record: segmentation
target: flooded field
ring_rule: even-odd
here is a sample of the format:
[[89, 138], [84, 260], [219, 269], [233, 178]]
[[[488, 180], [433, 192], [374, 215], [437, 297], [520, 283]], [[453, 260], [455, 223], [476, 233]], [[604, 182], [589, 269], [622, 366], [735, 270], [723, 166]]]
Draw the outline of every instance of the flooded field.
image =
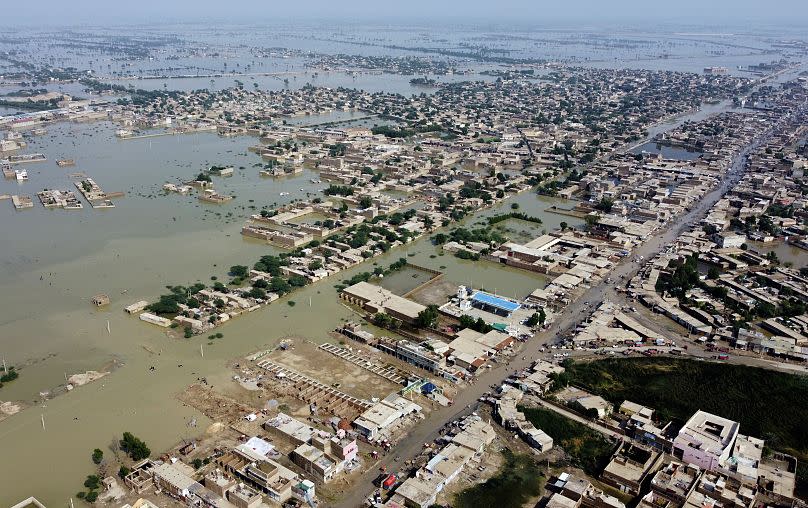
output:
[[404, 266], [404, 268], [383, 277], [378, 284], [396, 294], [403, 296], [419, 286], [428, 282], [436, 276], [430, 272], [423, 270], [411, 265]]
[[661, 154], [663, 158], [674, 160], [693, 160], [699, 158], [703, 153], [703, 152], [677, 147], [670, 146], [652, 142], [648, 142], [633, 149], [632, 153], [638, 154], [640, 153]]

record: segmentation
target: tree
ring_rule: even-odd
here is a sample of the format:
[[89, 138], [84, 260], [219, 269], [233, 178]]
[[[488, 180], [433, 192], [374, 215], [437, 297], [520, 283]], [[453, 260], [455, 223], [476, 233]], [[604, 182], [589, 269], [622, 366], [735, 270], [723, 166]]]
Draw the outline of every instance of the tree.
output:
[[371, 208], [373, 204], [372, 202], [372, 198], [369, 196], [363, 196], [359, 201], [359, 208], [362, 209], [366, 209]]
[[231, 276], [243, 278], [247, 276], [249, 272], [249, 267], [242, 265], [235, 265], [230, 267], [229, 272]]
[[596, 214], [590, 214], [586, 216], [585, 220], [588, 231], [589, 230], [593, 229], [601, 219], [600, 215]]
[[282, 295], [290, 292], [292, 288], [288, 282], [284, 279], [280, 277], [273, 277], [270, 281], [269, 289], [273, 292]]
[[203, 465], [203, 460], [200, 458], [195, 458], [192, 462], [193, 467], [196, 469], [200, 469]]
[[103, 451], [97, 448], [93, 451], [92, 456], [92, 460], [94, 464], [99, 464], [102, 462], [103, 458]]
[[416, 320], [416, 325], [421, 328], [429, 328], [433, 327], [437, 324], [438, 316], [439, 316], [438, 309], [436, 305], [429, 305], [428, 307], [420, 312], [419, 313]]
[[131, 472], [129, 468], [125, 466], [121, 465], [119, 469], [118, 474], [119, 478], [123, 479]]
[[713, 266], [711, 266], [708, 271], [707, 278], [710, 279], [714, 280], [719, 278], [720, 274], [720, 272], [717, 267]]
[[559, 225], [561, 230], [561, 231], [565, 231], [568, 227], [568, 223], [564, 221], [561, 221]]
[[137, 461], [150, 457], [150, 450], [144, 442], [130, 433], [128, 432], [124, 432], [119, 444], [121, 449], [129, 455], [132, 460]]
[[526, 326], [533, 327], [535, 327], [539, 322], [539, 316], [537, 312], [534, 312], [525, 322]]
[[101, 484], [100, 479], [97, 475], [88, 475], [84, 483], [84, 486], [89, 489], [92, 490], [99, 488]]
[[613, 205], [613, 200], [604, 196], [595, 206], [596, 209], [608, 213], [612, 211]]
[[246, 294], [249, 298], [264, 300], [267, 295], [265, 290], [257, 287], [252, 287]]

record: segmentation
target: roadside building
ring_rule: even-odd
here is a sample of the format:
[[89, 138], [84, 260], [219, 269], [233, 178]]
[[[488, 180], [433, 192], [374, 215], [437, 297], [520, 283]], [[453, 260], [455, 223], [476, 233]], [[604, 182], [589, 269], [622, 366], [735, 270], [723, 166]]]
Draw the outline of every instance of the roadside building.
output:
[[381, 433], [396, 421], [408, 415], [416, 413], [420, 413], [422, 407], [396, 394], [393, 394], [380, 401], [364, 412], [353, 421], [353, 425], [357, 431], [366, 438], [370, 440], [374, 440], [378, 438]]

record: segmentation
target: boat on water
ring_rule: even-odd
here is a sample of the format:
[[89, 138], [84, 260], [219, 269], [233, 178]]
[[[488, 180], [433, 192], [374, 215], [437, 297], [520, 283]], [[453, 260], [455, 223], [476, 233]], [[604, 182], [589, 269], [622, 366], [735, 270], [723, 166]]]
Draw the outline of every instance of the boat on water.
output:
[[280, 196], [287, 196], [291, 193], [287, 192], [280, 192]]
[[28, 176], [27, 170], [17, 170], [19, 171], [15, 171], [17, 181], [27, 181], [29, 177]]
[[321, 183], [321, 180], [315, 178], [311, 178], [313, 179], [310, 179], [310, 182], [314, 184], [318, 184]]

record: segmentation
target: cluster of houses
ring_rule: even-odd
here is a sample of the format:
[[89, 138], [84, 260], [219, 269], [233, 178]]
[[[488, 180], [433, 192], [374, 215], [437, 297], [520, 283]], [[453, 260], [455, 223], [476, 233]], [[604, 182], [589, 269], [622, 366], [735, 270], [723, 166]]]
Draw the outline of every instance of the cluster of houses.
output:
[[[802, 361], [808, 360], [808, 322], [805, 315], [808, 298], [808, 282], [799, 255], [791, 259], [779, 259], [777, 246], [786, 245], [799, 252], [804, 251], [806, 201], [799, 183], [805, 159], [805, 109], [798, 109], [788, 122], [772, 124], [770, 138], [750, 154], [745, 173], [731, 190], [711, 208], [700, 224], [678, 237], [670, 249], [650, 261], [630, 284], [630, 293], [645, 305], [677, 322], [710, 346], [722, 342], [731, 347]], [[676, 268], [688, 260], [696, 260], [698, 281], [684, 288], [684, 299], [664, 292]], [[782, 92], [788, 98], [797, 92], [788, 89]], [[742, 322], [741, 327], [733, 329], [732, 322]], [[724, 120], [719, 118], [712, 120], [723, 126]], [[756, 112], [751, 115], [767, 115], [771, 112]]]

